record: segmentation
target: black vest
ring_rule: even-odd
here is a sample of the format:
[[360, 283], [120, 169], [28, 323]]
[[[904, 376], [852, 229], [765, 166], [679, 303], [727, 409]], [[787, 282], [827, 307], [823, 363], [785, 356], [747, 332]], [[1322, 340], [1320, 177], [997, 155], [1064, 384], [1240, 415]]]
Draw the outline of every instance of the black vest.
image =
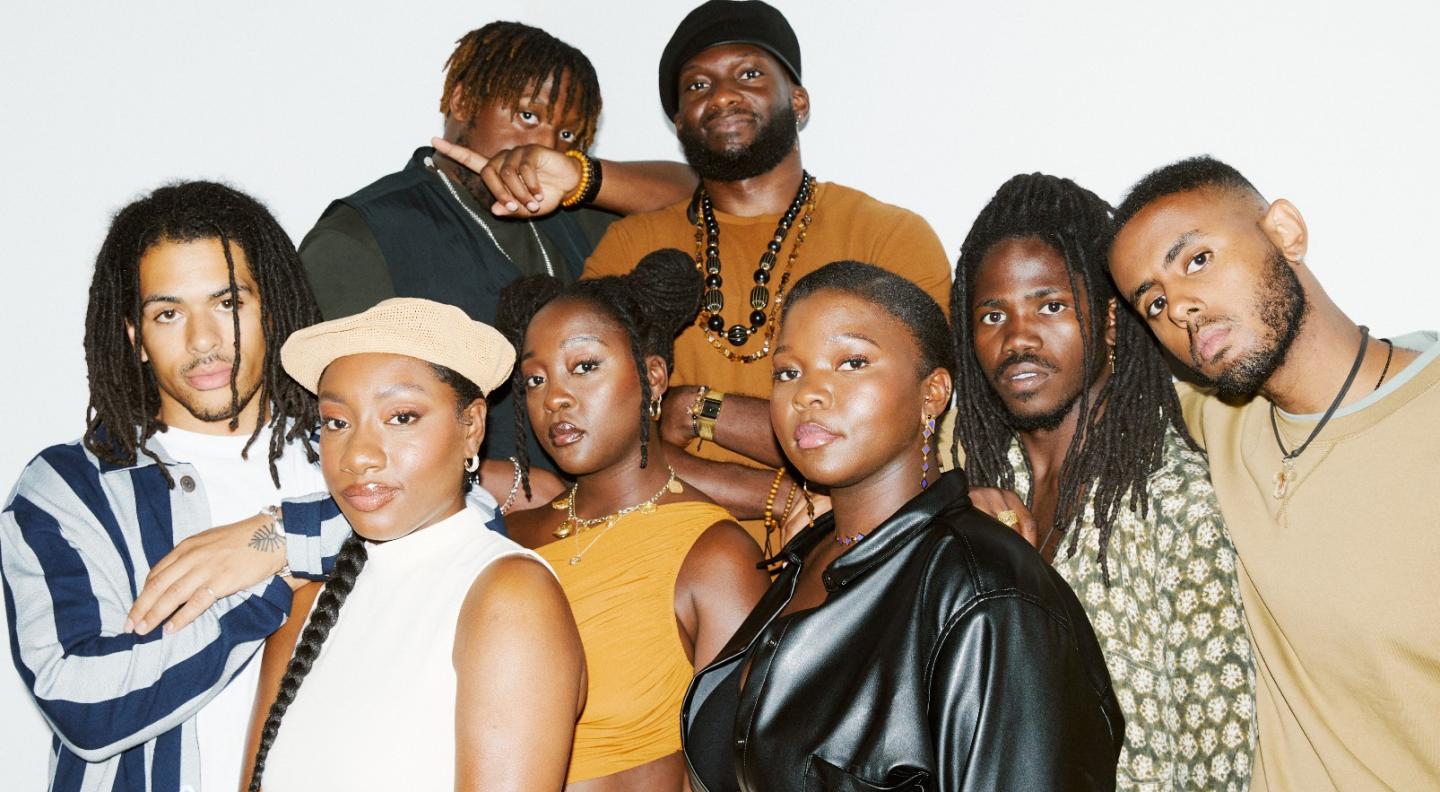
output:
[[[425, 298], [459, 307], [475, 320], [494, 325], [500, 290], [522, 274], [424, 164], [425, 157], [434, 156], [434, 148], [418, 148], [402, 171], [384, 177], [340, 201], [361, 214], [385, 257], [396, 296]], [[560, 251], [560, 260], [555, 262], [557, 274], [568, 280], [578, 279], [591, 247], [579, 226], [567, 212], [558, 212], [535, 222], [536, 229]], [[494, 224], [513, 222], [496, 218], [485, 218], [486, 222]]]
[[[425, 158], [435, 155], [432, 147], [417, 148], [404, 170], [386, 176], [335, 203], [348, 205], [362, 216], [385, 258], [395, 296], [423, 298], [459, 307], [473, 319], [494, 326], [501, 289], [522, 274], [425, 164]], [[559, 250], [559, 260], [552, 259], [558, 276], [571, 281], [578, 279], [592, 246], [574, 217], [563, 211], [533, 222], [537, 230]], [[508, 382], [490, 394], [484, 455], [491, 459], [513, 455], [517, 440], [511, 386]], [[556, 469], [531, 435], [526, 442], [532, 464], [547, 469]], [[486, 217], [486, 222], [494, 226], [512, 221]]]

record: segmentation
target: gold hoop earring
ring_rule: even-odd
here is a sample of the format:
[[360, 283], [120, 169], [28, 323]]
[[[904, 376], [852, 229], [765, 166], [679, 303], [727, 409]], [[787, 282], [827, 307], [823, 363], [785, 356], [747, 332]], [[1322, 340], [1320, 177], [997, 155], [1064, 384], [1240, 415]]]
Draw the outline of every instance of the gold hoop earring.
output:
[[935, 422], [933, 416], [926, 412], [922, 432], [922, 473], [921, 484], [922, 490], [928, 488], [928, 475], [930, 468], [929, 458], [931, 450], [930, 441], [935, 431]]
[[662, 400], [657, 397], [649, 401], [648, 410], [649, 417], [653, 420], [657, 422], [661, 419], [662, 411]]

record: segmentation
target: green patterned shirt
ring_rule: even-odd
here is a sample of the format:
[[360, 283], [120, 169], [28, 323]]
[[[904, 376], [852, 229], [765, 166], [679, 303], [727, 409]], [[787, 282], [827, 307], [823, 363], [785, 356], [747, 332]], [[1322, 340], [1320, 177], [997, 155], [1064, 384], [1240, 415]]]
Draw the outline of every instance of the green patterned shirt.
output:
[[[1066, 558], [1070, 537], [1062, 537], [1054, 566], [1073, 588], [1088, 614], [1102, 648], [1125, 720], [1125, 740], [1117, 769], [1118, 790], [1223, 790], [1242, 792], [1248, 788], [1255, 741], [1254, 669], [1237, 581], [1235, 552], [1222, 520], [1203, 454], [1192, 451], [1173, 430], [1167, 433], [1164, 462], [1149, 480], [1149, 516], [1126, 510], [1127, 495], [1112, 527], [1107, 554], [1111, 585], [1106, 588], [1098, 561], [1098, 537], [1092, 505], [1087, 505], [1075, 554]], [[1010, 449], [1009, 460], [1016, 474], [1016, 493], [1028, 501], [1030, 479], [1018, 441]]]

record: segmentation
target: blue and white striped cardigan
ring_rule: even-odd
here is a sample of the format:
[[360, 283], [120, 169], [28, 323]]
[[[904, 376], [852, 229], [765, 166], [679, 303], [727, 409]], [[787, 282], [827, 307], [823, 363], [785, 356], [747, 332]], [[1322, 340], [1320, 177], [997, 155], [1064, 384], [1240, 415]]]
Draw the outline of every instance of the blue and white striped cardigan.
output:
[[[193, 466], [170, 459], [154, 437], [147, 445], [167, 467], [177, 486], [169, 488], [159, 465], [141, 453], [133, 466], [103, 463], [78, 442], [46, 448], [25, 468], [0, 517], [0, 565], [10, 647], [16, 666], [53, 731], [49, 789], [59, 792], [183, 790], [199, 786], [199, 753], [194, 716], [254, 655], [266, 637], [282, 624], [291, 606], [291, 588], [277, 577], [218, 601], [189, 627], [167, 636], [159, 628], [141, 637], [120, 630], [149, 570], [181, 540], [212, 527], [204, 486]], [[288, 561], [295, 575], [323, 580], [350, 528], [326, 492], [283, 502]]]

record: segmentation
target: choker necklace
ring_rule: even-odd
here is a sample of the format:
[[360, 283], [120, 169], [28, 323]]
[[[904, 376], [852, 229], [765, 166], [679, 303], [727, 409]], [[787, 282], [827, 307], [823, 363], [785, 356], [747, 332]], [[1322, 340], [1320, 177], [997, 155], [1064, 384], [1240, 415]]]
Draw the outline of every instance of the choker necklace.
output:
[[[455, 187], [443, 170], [437, 167], [432, 158], [427, 156], [424, 160], [425, 165], [438, 175], [453, 198], [484, 232], [492, 243], [510, 263], [514, 265], [514, 260], [498, 241], [488, 224], [467, 204], [462, 200]], [[542, 241], [532, 221], [526, 222], [541, 252], [547, 274], [552, 277], [556, 276], [554, 268]]]
[[1386, 338], [1378, 339], [1387, 346], [1387, 357], [1381, 374], [1374, 388], [1378, 390], [1384, 382], [1393, 357], [1394, 346], [1390, 339]]
[[[635, 512], [646, 514], [654, 512], [659, 499], [667, 493], [683, 493], [683, 485], [678, 481], [675, 471], [667, 465], [668, 478], [664, 486], [647, 500], [621, 509], [613, 513], [596, 518], [583, 519], [578, 517], [575, 510], [575, 503], [578, 491], [578, 480], [572, 487], [569, 494], [564, 500], [553, 503], [551, 508], [567, 510], [567, 519], [552, 533], [558, 540], [572, 535], [576, 536], [576, 553], [568, 559], [571, 566], [579, 564], [584, 554], [590, 550], [622, 517]], [[606, 526], [582, 550], [579, 546], [579, 534], [602, 523]]]
[[858, 543], [865, 538], [866, 534], [862, 533], [858, 533], [849, 537], [842, 537], [837, 534], [833, 537], [835, 541], [842, 546], [847, 547]]
[[[695, 218], [696, 266], [706, 280], [697, 323], [712, 346], [729, 360], [750, 363], [768, 356], [786, 287], [815, 209], [815, 178], [806, 171], [802, 171], [802, 180], [796, 195], [781, 219], [752, 276], [755, 284], [749, 295], [750, 308], [749, 325], [735, 324], [726, 329], [723, 316], [724, 299], [721, 289], [720, 232], [711, 201], [702, 183], [697, 189], [691, 210]], [[768, 285], [781, 248], [798, 216], [800, 225], [772, 301]], [[751, 336], [760, 332], [761, 328], [765, 329], [764, 344], [757, 352], [740, 355], [725, 346], [722, 339], [736, 348], [745, 345]]]
[[1280, 435], [1277, 418], [1278, 409], [1272, 401], [1270, 405], [1270, 419], [1275, 440], [1282, 454], [1282, 469], [1274, 475], [1273, 497], [1278, 500], [1286, 496], [1290, 484], [1297, 478], [1294, 461], [1301, 455], [1316, 438], [1339, 407], [1353, 383], [1365, 357], [1369, 331], [1368, 327], [1361, 325], [1359, 329], [1361, 334], [1360, 344], [1350, 371], [1341, 389], [1304, 442], [1292, 451], [1287, 451]]

